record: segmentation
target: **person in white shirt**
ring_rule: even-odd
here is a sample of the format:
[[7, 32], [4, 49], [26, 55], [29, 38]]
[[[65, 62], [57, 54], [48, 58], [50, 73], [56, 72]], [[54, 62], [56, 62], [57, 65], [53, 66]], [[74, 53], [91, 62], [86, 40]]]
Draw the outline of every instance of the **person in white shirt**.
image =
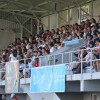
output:
[[56, 52], [56, 48], [55, 48], [53, 43], [51, 43], [49, 44], [50, 54], [52, 54], [55, 50]]
[[16, 50], [12, 50], [14, 51], [10, 54], [9, 59], [10, 61], [14, 61], [17, 60], [17, 51]]
[[57, 49], [59, 50], [61, 47], [61, 43], [59, 42], [55, 43], [57, 44]]

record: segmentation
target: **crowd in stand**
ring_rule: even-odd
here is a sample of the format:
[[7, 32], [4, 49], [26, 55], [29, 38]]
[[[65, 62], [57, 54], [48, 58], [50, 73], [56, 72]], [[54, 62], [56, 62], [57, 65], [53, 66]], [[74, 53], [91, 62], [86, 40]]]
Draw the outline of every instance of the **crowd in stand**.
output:
[[[89, 49], [87, 50], [83, 50], [83, 54], [82, 56], [79, 50], [77, 54], [74, 55], [77, 57], [77, 61], [78, 63], [74, 65], [73, 69], [72, 69], [74, 73], [80, 73], [80, 60], [82, 59], [86, 61], [89, 61], [91, 58], [94, 59], [99, 59], [100, 57], [100, 17], [99, 15], [99, 20], [97, 23], [96, 20], [93, 18], [85, 20], [87, 21], [82, 21], [80, 25], [77, 23], [76, 23], [72, 25], [65, 25], [61, 27], [54, 30], [53, 28], [50, 32], [50, 30], [46, 30], [39, 33], [41, 34], [37, 34], [34, 36], [30, 35], [29, 37], [23, 37], [22, 39], [18, 38], [15, 39], [15, 42], [11, 43], [8, 47], [0, 51], [0, 63], [2, 63], [2, 69], [6, 70], [5, 69], [5, 64], [4, 62], [19, 60], [20, 66], [20, 68], [29, 67], [38, 67], [39, 65], [39, 61], [38, 57], [40, 56], [44, 56], [49, 54], [53, 54], [56, 50], [58, 50], [62, 47], [63, 47], [65, 42], [68, 41], [80, 39], [84, 40], [84, 47], [83, 47], [79, 49]], [[97, 70], [97, 64], [100, 62], [98, 61], [97, 61], [93, 63], [94, 68]], [[97, 49], [93, 51], [93, 53], [90, 52], [90, 48], [95, 48], [93, 47], [98, 47]], [[87, 63], [83, 63], [83, 68], [91, 64], [88, 62]], [[20, 70], [20, 77], [24, 77], [23, 72], [24, 71]], [[28, 70], [25, 74], [25, 77], [29, 77], [29, 72]], [[3, 74], [3, 78], [4, 80], [4, 76]], [[25, 60], [26, 59], [28, 60]]]

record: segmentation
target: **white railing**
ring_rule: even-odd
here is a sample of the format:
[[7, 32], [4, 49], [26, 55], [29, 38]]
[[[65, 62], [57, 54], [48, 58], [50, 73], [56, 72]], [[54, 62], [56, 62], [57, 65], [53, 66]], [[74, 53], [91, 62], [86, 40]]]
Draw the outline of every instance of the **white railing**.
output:
[[[76, 58], [74, 53], [80, 52], [80, 56], [83, 55], [83, 51], [87, 51], [87, 49], [84, 49], [76, 51], [71, 51], [58, 54], [54, 55], [50, 55], [38, 57], [39, 59], [39, 67], [48, 66], [50, 66], [60, 64], [66, 64], [66, 75], [81, 74], [85, 73], [89, 73], [91, 74], [97, 71], [100, 71], [95, 69], [99, 69], [99, 64], [97, 64], [96, 68], [93, 67], [93, 63], [99, 62], [100, 59], [96, 59], [90, 58], [91, 59], [87, 61], [80, 59], [80, 61], [76, 61]], [[30, 76], [31, 71], [30, 73], [31, 68], [28, 67], [30, 66], [25, 66], [27, 67], [21, 68], [23, 69], [19, 68], [20, 76], [21, 79], [25, 79], [24, 80], [26, 84], [26, 79], [31, 77]], [[4, 62], [0, 64], [1, 65], [0, 69], [1, 67], [0, 73], [1, 71], [0, 76], [1, 80], [5, 80], [5, 68], [4, 68], [1, 66], [5, 63]], [[73, 65], [76, 66], [74, 65], [78, 64], [80, 65], [79, 70], [79, 72], [75, 73], [73, 70]], [[93, 51], [99, 48], [97, 48], [89, 48], [89, 52], [93, 54], [95, 52]], [[89, 65], [87, 64], [84, 69], [83, 67], [84, 63], [86, 63], [89, 62]], [[27, 59], [21, 59], [25, 61], [26, 60], [31, 59], [29, 58]], [[21, 76], [22, 73], [22, 78]], [[4, 73], [4, 77], [3, 75]]]

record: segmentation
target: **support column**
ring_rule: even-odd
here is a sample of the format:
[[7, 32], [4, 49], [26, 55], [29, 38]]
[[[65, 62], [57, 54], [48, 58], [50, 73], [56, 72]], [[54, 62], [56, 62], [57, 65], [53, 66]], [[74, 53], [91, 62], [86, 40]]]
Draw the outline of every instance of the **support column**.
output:
[[79, 16], [78, 20], [78, 24], [82, 23], [81, 22], [81, 6], [79, 6], [79, 13], [78, 18]]
[[50, 31], [50, 16], [48, 12], [48, 28]]
[[70, 26], [70, 10], [68, 6], [68, 23]]
[[39, 20], [37, 18], [37, 34], [39, 34]]
[[59, 13], [57, 13], [57, 28], [59, 28]]
[[31, 17], [31, 33], [33, 36], [33, 19]]
[[83, 92], [84, 90], [84, 80], [81, 80], [80, 83], [80, 91]]
[[20, 28], [21, 26], [21, 40], [23, 36], [23, 26], [21, 24]]
[[91, 5], [90, 9], [91, 7], [91, 18], [93, 18], [93, 0], [92, 0]]

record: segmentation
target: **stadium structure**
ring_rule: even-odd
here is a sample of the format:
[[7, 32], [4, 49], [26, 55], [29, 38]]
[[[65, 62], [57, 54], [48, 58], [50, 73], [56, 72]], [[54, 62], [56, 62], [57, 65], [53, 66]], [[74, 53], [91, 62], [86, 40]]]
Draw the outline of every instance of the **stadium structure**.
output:
[[0, 95], [0, 100], [2, 100], [1, 94], [5, 94], [7, 100], [11, 100], [10, 96], [12, 93], [16, 94], [19, 100], [99, 100], [100, 94], [100, 61], [99, 63], [100, 55], [100, 0], [0, 0]]

